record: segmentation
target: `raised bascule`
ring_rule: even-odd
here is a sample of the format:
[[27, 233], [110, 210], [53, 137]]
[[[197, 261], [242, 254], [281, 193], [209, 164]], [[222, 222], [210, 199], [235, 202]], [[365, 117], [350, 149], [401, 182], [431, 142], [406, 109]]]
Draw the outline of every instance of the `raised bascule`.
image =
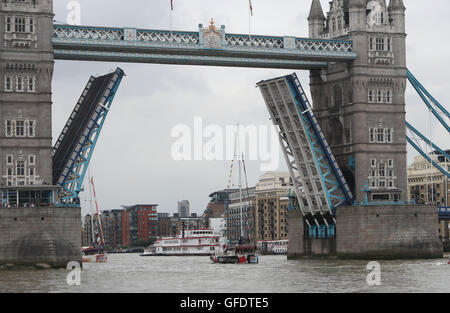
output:
[[[273, 122], [279, 130], [280, 141], [294, 185], [289, 222], [289, 257], [336, 255], [341, 257], [366, 258], [442, 257], [442, 247], [437, 234], [438, 208], [407, 204], [406, 149], [407, 140], [418, 150], [417, 137], [437, 150], [442, 151], [405, 120], [405, 90], [408, 79], [425, 103], [447, 130], [448, 112], [419, 82], [406, 67], [405, 7], [402, 0], [358, 0], [333, 0], [326, 18], [319, 0], [313, 0], [309, 16], [309, 39], [290, 36], [263, 36], [227, 33], [224, 26], [217, 27], [212, 19], [207, 27], [200, 24], [197, 31], [174, 31], [53, 24], [53, 0], [5, 0], [0, 3], [0, 96], [0, 230], [0, 262], [21, 265], [45, 263], [64, 268], [69, 261], [81, 261], [81, 249], [79, 196], [88, 165], [124, 73], [121, 69], [100, 77], [91, 77], [53, 148], [51, 134], [51, 88], [54, 60], [126, 62], [258, 68], [272, 68], [310, 71], [312, 106], [295, 74], [268, 80], [258, 83]], [[448, 210], [443, 209], [439, 212], [442, 219], [448, 217]], [[406, 136], [406, 128], [412, 132], [412, 137]]]

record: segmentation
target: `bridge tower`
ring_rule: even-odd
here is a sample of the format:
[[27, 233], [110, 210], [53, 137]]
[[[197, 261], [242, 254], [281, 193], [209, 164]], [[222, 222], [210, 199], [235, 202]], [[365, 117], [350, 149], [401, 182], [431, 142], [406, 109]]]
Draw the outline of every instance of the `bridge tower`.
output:
[[13, 266], [64, 267], [71, 261], [81, 261], [81, 247], [80, 228], [81, 210], [78, 206], [55, 207], [57, 187], [52, 185], [52, 98], [51, 86], [54, 62], [52, 41], [53, 29], [53, 0], [3, 0], [0, 4], [0, 227], [1, 231], [0, 244], [0, 268]]
[[348, 39], [353, 41], [353, 47], [359, 58], [350, 63], [330, 63], [326, 70], [311, 70], [310, 75], [310, 84], [315, 112], [344, 174], [358, 202], [365, 201], [365, 184], [369, 186], [369, 200], [384, 201], [407, 201], [407, 179], [405, 113], [405, 89], [406, 85], [405, 8], [402, 0], [390, 0], [389, 5], [383, 0], [334, 0], [330, 2], [330, 10], [325, 17], [319, 0], [313, 0], [309, 17], [308, 16], [310, 37], [317, 39]]
[[4, 0], [0, 5], [0, 81], [0, 187], [43, 186], [52, 184], [52, 124], [51, 116], [52, 102], [51, 84], [53, 72], [53, 49], [51, 40], [53, 29], [53, 0]]

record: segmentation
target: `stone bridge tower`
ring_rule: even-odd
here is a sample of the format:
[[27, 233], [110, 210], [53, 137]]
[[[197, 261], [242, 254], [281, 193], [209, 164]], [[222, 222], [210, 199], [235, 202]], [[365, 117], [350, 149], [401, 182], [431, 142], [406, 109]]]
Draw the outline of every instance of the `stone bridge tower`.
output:
[[0, 268], [14, 266], [67, 267], [69, 261], [81, 261], [81, 212], [79, 207], [54, 207], [56, 186], [52, 186], [52, 100], [51, 85], [54, 65], [52, 41], [53, 27], [53, 0], [1, 0], [0, 5]]
[[325, 39], [351, 39], [358, 58], [353, 62], [348, 64], [342, 63], [330, 64], [326, 70], [311, 70], [311, 92], [315, 111], [349, 184], [353, 189], [359, 203], [365, 200], [364, 188], [369, 194], [369, 200], [382, 201], [407, 201], [407, 181], [405, 113], [406, 63], [405, 44], [405, 7], [402, 0], [390, 0], [389, 5], [383, 0], [334, 0], [330, 2], [330, 10], [325, 17], [319, 0], [313, 0], [308, 20], [310, 37]]
[[52, 153], [51, 86], [53, 71], [53, 50], [51, 41], [53, 25], [53, 0], [5, 0], [0, 3], [0, 140], [0, 187], [52, 185]]

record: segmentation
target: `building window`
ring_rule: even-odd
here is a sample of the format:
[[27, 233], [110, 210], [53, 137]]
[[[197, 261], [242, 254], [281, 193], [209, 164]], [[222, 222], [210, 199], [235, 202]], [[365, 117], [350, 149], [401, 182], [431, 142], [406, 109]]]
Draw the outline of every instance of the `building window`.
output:
[[384, 143], [384, 129], [377, 129], [377, 142], [380, 143]]
[[345, 125], [345, 143], [348, 143], [346, 144], [352, 143], [352, 122], [350, 120], [346, 120]]
[[384, 51], [385, 49], [385, 38], [383, 38], [377, 37], [376, 40], [376, 50], [379, 51]]
[[10, 76], [6, 76], [5, 79], [5, 91], [12, 91], [12, 77]]
[[393, 141], [393, 129], [391, 128], [369, 128], [369, 142], [372, 143], [392, 143]]
[[35, 165], [35, 156], [34, 155], [30, 155], [29, 158], [29, 165]]
[[378, 173], [379, 175], [377, 176], [381, 177], [385, 177], [386, 172], [385, 165], [386, 164], [379, 164]]
[[12, 137], [13, 135], [12, 121], [10, 120], [5, 120], [5, 131], [6, 137]]
[[376, 129], [374, 128], [370, 128], [369, 131], [369, 142], [371, 143], [375, 143], [376, 141], [375, 135], [376, 133]]
[[383, 103], [383, 94], [382, 90], [377, 90], [377, 103]]
[[25, 33], [23, 32], [27, 31], [25, 29], [25, 18], [15, 18], [15, 32]]
[[368, 102], [370, 103], [374, 103], [375, 91], [373, 89], [369, 89], [368, 92]]
[[29, 20], [29, 31], [30, 33], [34, 33], [34, 20], [35, 19], [31, 18]]
[[19, 176], [25, 176], [25, 162], [23, 161], [17, 161], [16, 166], [16, 175]]
[[29, 168], [29, 176], [35, 176], [35, 169], [33, 168]]
[[[370, 159], [371, 167], [376, 167], [377, 161], [376, 163], [376, 159]], [[374, 174], [373, 176], [375, 176]]]
[[17, 78], [16, 91], [19, 92], [23, 92], [24, 90], [23, 77], [18, 76]]
[[333, 93], [334, 106], [342, 106], [343, 102], [342, 88], [341, 87], [336, 85], [337, 86], [334, 86], [332, 91]]
[[388, 143], [392, 143], [393, 139], [392, 141], [393, 129], [384, 129], [385, 135], [385, 142]]
[[28, 92], [35, 92], [35, 81], [36, 83], [35, 77], [28, 77]]
[[11, 155], [7, 155], [6, 158], [6, 164], [9, 165], [13, 165], [13, 156]]
[[6, 17], [6, 32], [11, 32], [11, 17]]
[[388, 162], [388, 166], [389, 168], [393, 168], [394, 162], [394, 160], [393, 159], [389, 159]]
[[374, 39], [375, 38], [371, 37], [369, 39], [369, 51], [373, 51], [374, 49]]
[[387, 38], [387, 49], [388, 51], [392, 51], [392, 40], [391, 38]]
[[386, 103], [392, 103], [392, 91], [388, 90], [387, 90], [385, 94], [386, 95], [385, 99], [386, 97]]
[[16, 121], [16, 136], [19, 137], [25, 137], [25, 122], [23, 121]]
[[28, 136], [31, 137], [35, 137], [35, 122], [33, 121], [28, 121]]
[[378, 13], [377, 14], [377, 24], [384, 24], [385, 19], [384, 16], [384, 12], [380, 12]]

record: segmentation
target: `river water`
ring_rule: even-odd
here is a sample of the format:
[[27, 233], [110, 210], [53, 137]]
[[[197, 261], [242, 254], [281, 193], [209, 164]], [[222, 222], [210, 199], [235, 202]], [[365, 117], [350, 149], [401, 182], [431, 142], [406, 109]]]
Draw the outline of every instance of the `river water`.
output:
[[81, 286], [69, 286], [66, 279], [69, 270], [42, 270], [0, 271], [0, 292], [73, 292], [102, 293], [106, 292], [185, 293], [278, 293], [323, 292], [450, 292], [450, 267], [448, 259], [399, 261], [381, 261], [381, 286], [368, 286], [366, 278], [370, 271], [366, 269], [368, 261], [328, 260], [287, 260], [286, 256], [260, 256], [260, 263], [256, 265], [244, 264], [212, 264], [208, 257], [141, 257], [137, 254], [110, 254], [107, 264], [85, 263], [81, 275]]

